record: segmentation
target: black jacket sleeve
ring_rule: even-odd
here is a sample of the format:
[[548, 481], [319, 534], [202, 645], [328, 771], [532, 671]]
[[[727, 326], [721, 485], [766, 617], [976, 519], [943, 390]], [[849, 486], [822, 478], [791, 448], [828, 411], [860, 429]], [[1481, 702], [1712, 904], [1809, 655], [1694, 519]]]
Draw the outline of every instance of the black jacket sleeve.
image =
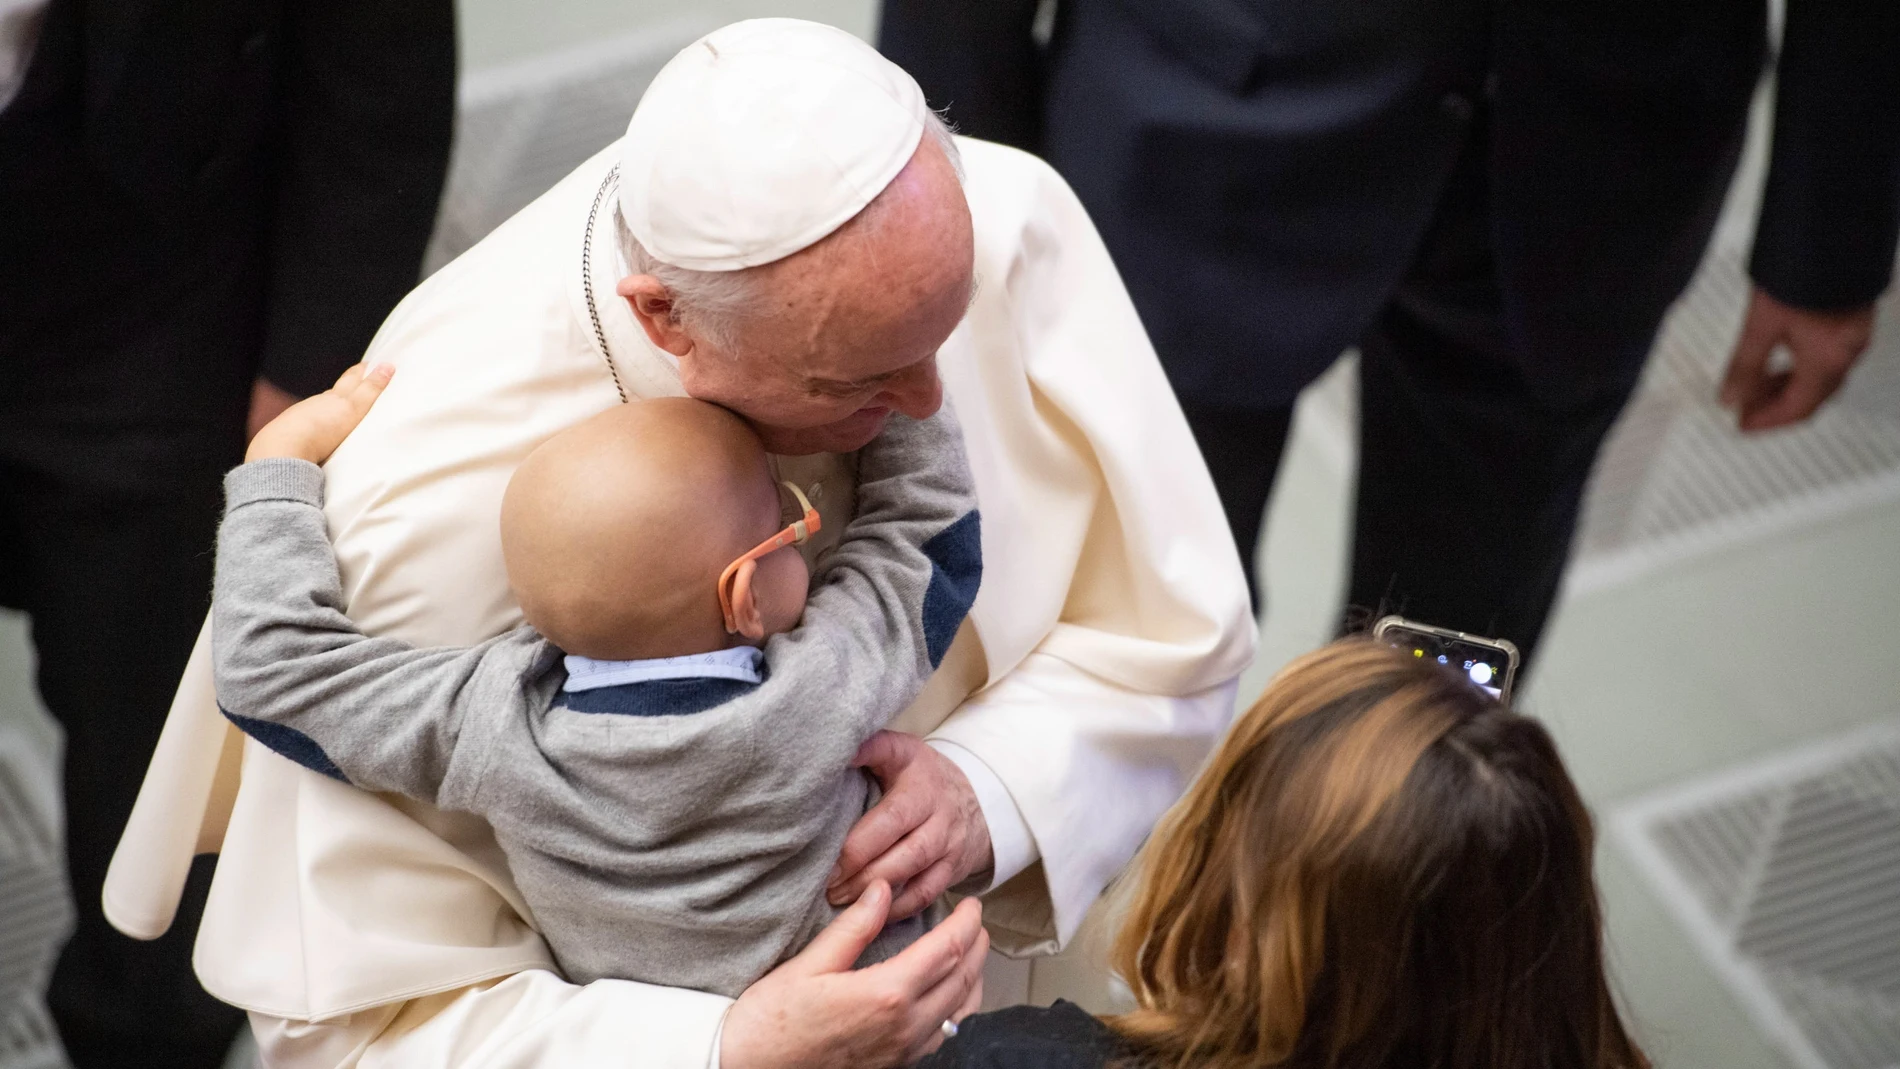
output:
[[1109, 1066], [1142, 1065], [1102, 1022], [1069, 1002], [1059, 1000], [1050, 1007], [1018, 1006], [970, 1016], [961, 1023], [958, 1035], [918, 1063], [915, 1069], [1102, 1069]]
[[1870, 303], [1890, 282], [1900, 224], [1900, 4], [1890, 0], [1790, 0], [1779, 63], [1771, 160], [1750, 270], [1755, 282], [1777, 299], [1807, 309], [1841, 309]]
[[289, 5], [277, 200], [271, 224], [262, 377], [297, 395], [321, 391], [360, 356], [387, 313], [417, 281], [447, 166], [455, 99], [455, 38], [452, 0], [326, 0]]
[[1041, 55], [1032, 33], [1039, 0], [884, 0], [878, 36], [879, 49], [918, 80], [931, 107], [944, 111], [960, 133], [1036, 151], [1041, 136]]

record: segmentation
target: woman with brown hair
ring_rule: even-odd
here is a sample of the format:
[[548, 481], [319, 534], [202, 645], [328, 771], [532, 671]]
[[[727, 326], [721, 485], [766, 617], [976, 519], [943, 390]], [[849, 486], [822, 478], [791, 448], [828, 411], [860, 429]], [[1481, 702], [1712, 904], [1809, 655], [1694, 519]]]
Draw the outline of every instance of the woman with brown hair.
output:
[[1235, 725], [1207, 768], [1146, 847], [1112, 963], [1132, 989], [1137, 1009], [1098, 1021], [1071, 1004], [1015, 1008], [967, 1019], [959, 1035], [922, 1064], [933, 1069], [1096, 1069], [1645, 1069], [1649, 1063], [1624, 1030], [1604, 976], [1600, 915], [1592, 877], [1592, 823], [1545, 730], [1440, 666], [1363, 639], [1346, 639], [1292, 662]]

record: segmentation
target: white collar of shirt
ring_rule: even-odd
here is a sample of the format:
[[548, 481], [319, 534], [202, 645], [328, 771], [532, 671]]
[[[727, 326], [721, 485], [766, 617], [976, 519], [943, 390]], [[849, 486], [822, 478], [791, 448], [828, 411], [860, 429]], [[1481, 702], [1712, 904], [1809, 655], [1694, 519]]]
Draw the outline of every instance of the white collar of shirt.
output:
[[755, 684], [763, 682], [761, 649], [749, 646], [739, 646], [713, 652], [668, 658], [625, 660], [599, 660], [576, 655], [566, 655], [565, 664], [568, 675], [562, 689], [570, 693], [648, 681], [676, 679], [726, 679]]

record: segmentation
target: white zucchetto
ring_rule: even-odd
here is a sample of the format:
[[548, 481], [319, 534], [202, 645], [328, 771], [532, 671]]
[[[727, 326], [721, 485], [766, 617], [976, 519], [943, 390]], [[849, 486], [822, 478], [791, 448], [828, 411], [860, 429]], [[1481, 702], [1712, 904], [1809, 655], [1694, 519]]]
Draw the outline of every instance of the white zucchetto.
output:
[[833, 27], [796, 19], [772, 18], [741, 21], [712, 32], [674, 56], [653, 80], [631, 118], [621, 152], [619, 202], [625, 225], [653, 257], [677, 267], [708, 271], [736, 270], [779, 260], [820, 240], [862, 210], [902, 169], [921, 142], [928, 114], [924, 96], [912, 77], [855, 36]]

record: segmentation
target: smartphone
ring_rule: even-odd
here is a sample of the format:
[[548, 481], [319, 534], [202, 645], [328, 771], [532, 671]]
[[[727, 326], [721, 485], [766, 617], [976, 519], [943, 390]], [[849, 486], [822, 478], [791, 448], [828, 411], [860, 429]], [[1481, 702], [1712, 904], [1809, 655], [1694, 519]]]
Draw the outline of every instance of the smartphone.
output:
[[1483, 637], [1424, 624], [1389, 614], [1377, 621], [1372, 630], [1374, 639], [1411, 652], [1414, 656], [1444, 665], [1458, 672], [1502, 703], [1509, 703], [1520, 654], [1516, 646], [1508, 640]]

